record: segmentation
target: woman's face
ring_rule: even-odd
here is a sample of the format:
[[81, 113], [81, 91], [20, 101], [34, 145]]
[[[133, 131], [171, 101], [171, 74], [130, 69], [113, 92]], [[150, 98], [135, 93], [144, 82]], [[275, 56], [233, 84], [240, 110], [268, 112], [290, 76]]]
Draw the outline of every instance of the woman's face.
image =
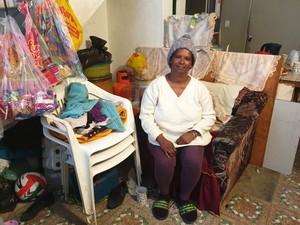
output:
[[170, 62], [171, 66], [171, 70], [180, 73], [186, 73], [187, 75], [188, 71], [192, 68], [192, 60], [193, 62], [192, 54], [189, 50], [185, 49], [178, 49], [173, 55]]

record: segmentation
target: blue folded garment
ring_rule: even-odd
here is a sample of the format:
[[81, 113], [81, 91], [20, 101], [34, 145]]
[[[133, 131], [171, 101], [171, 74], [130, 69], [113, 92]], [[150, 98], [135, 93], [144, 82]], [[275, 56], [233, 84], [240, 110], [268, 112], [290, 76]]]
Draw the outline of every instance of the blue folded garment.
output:
[[125, 131], [125, 128], [123, 124], [119, 114], [116, 108], [115, 104], [111, 103], [112, 102], [107, 102], [100, 99], [99, 102], [101, 106], [101, 113], [107, 116], [111, 121], [106, 127], [111, 129], [114, 130], [121, 131]]
[[85, 113], [90, 111], [95, 105], [98, 101], [97, 99], [91, 100], [89, 100], [88, 95], [88, 91], [85, 85], [78, 82], [74, 82], [69, 85], [66, 96], [66, 107], [63, 113], [61, 114], [60, 118], [64, 119], [68, 117], [77, 118], [84, 114]]

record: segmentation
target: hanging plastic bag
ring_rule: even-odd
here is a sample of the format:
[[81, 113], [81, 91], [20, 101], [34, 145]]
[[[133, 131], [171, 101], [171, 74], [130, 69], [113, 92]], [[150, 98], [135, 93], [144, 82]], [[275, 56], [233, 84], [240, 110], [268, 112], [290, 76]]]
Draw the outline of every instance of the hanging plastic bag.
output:
[[25, 14], [25, 38], [30, 52], [34, 60], [35, 64], [43, 73], [49, 81], [52, 86], [62, 81], [62, 77], [59, 72], [59, 67], [57, 63], [51, 58], [50, 52], [44, 40], [33, 23], [31, 16], [28, 10], [28, 1], [24, 1], [18, 4], [18, 8], [21, 12]]
[[55, 94], [48, 89], [50, 85], [46, 78], [35, 65], [34, 61], [30, 53], [24, 37], [15, 21], [11, 16], [7, 16], [6, 18], [0, 19], [1, 35], [1, 44], [0, 53], [2, 60], [2, 70], [3, 78], [1, 88], [2, 100], [8, 105], [12, 112], [12, 117], [17, 120], [25, 119], [34, 116], [40, 115], [47, 111], [55, 109]]
[[[4, 102], [2, 98], [0, 98], [0, 116], [1, 120], [13, 119], [11, 118], [13, 118], [11, 113], [13, 112], [9, 109], [9, 105], [5, 102]], [[0, 78], [1, 84], [2, 86], [3, 74], [3, 64], [2, 51], [2, 44], [0, 44]], [[1, 32], [0, 35], [0, 43], [3, 43], [3, 37], [2, 33], [4, 32]], [[0, 28], [4, 28], [1, 24], [0, 22]], [[10, 111], [10, 115], [9, 113]]]
[[83, 79], [87, 79], [83, 74], [81, 65], [79, 59], [72, 41], [72, 39], [67, 26], [59, 8], [55, 0], [37, 0], [33, 1], [30, 1], [28, 6], [29, 8], [29, 12], [32, 18], [34, 24], [41, 35], [45, 41], [51, 54], [51, 56], [60, 67], [60, 74], [63, 78], [70, 77], [75, 77]]
[[68, 1], [64, 0], [56, 0], [57, 3], [63, 16], [68, 28], [70, 34], [72, 38], [73, 43], [76, 51], [79, 49], [82, 43], [83, 35], [83, 29], [77, 18], [74, 13]]

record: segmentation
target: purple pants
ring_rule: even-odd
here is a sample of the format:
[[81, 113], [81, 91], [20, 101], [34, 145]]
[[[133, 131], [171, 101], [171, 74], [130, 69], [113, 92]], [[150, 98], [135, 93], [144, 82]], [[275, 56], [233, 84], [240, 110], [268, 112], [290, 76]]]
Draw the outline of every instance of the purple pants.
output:
[[[177, 148], [177, 160], [180, 160], [181, 165], [180, 178], [180, 189], [179, 198], [182, 200], [188, 200], [201, 175], [202, 162], [204, 153], [204, 146], [186, 146], [184, 147]], [[172, 181], [174, 174], [176, 163], [176, 159], [172, 158], [168, 158], [163, 151], [160, 146], [152, 145], [150, 142], [148, 145], [150, 151], [154, 158], [154, 175], [161, 194], [164, 195], [169, 195], [170, 185]]]

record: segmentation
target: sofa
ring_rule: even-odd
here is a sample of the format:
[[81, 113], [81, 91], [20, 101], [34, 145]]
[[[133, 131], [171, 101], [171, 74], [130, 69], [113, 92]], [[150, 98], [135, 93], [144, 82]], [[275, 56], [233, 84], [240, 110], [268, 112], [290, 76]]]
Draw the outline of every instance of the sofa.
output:
[[213, 138], [210, 144], [205, 148], [205, 157], [202, 168], [202, 175], [192, 195], [192, 199], [197, 203], [199, 209], [215, 212], [215, 214], [219, 214], [219, 208], [222, 202], [230, 191], [234, 186], [246, 168], [250, 161], [254, 139], [255, 131], [257, 123], [257, 119], [264, 108], [268, 100], [268, 96], [266, 93], [257, 91], [251, 91], [244, 87], [239, 93], [235, 101], [230, 118], [217, 129], [211, 131]]
[[[202, 175], [197, 185], [192, 194], [192, 198], [196, 203], [199, 209], [206, 210], [219, 214], [219, 209], [220, 203], [233, 187], [247, 166], [250, 160], [254, 137], [257, 119], [267, 102], [268, 98], [267, 94], [263, 92], [251, 91], [246, 88], [242, 88], [234, 102], [231, 115], [227, 122], [222, 122], [217, 125], [210, 131], [213, 137], [211, 144], [206, 146], [204, 159], [202, 169]], [[151, 180], [155, 185], [153, 173], [153, 156], [148, 152], [147, 141], [147, 136], [140, 126], [140, 121], [136, 118], [138, 138], [143, 175], [143, 179]], [[179, 180], [179, 173], [176, 172], [176, 177], [173, 183], [173, 196], [176, 196], [177, 188], [177, 184]]]
[[[230, 191], [234, 186], [250, 162], [258, 166], [262, 166], [264, 153], [266, 145], [273, 110], [277, 87], [282, 67], [282, 58], [278, 57], [275, 64], [269, 67], [273, 69], [268, 71], [266, 78], [260, 91], [248, 85], [242, 86], [237, 90], [236, 85], [242, 83], [232, 80], [226, 84], [218, 79], [214, 75], [214, 69], [205, 69], [205, 74], [198, 78], [203, 81], [214, 85], [226, 85], [228, 90], [235, 89], [235, 94], [231, 95], [230, 103], [227, 107], [227, 113], [230, 108], [230, 114], [219, 118], [219, 126], [215, 127], [210, 131], [213, 137], [212, 141], [206, 148], [203, 163], [201, 177], [191, 196], [200, 210], [210, 211], [218, 215], [220, 206]], [[147, 136], [141, 127], [138, 117], [136, 115], [136, 122], [142, 169], [142, 177], [143, 181], [151, 181], [154, 186], [155, 184], [153, 172], [153, 159], [147, 148]], [[179, 173], [176, 173], [171, 192], [176, 196]], [[139, 48], [140, 51], [148, 58], [147, 52], [147, 48]], [[160, 54], [165, 51], [161, 49], [157, 51], [151, 50], [151, 54]], [[214, 104], [218, 94], [211, 92], [213, 96]], [[254, 54], [249, 54], [250, 57], [259, 57], [259, 61], [263, 56], [257, 56]], [[219, 97], [228, 95], [220, 92]], [[249, 57], [242, 52], [242, 57]], [[164, 65], [161, 65], [162, 68], [168, 68]], [[152, 61], [146, 61], [151, 65]], [[219, 86], [214, 90], [220, 90]], [[215, 67], [217, 63], [212, 63]], [[235, 85], [234, 87], [229, 85]]]

